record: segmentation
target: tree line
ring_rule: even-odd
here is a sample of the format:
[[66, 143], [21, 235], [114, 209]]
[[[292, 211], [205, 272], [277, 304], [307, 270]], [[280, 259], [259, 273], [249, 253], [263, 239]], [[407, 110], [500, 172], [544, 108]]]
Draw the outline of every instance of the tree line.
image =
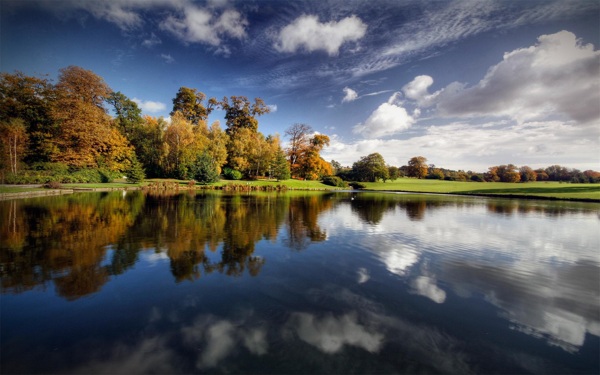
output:
[[528, 166], [518, 167], [512, 164], [489, 167], [487, 172], [482, 173], [460, 170], [456, 171], [437, 167], [433, 164], [427, 164], [427, 158], [420, 156], [412, 157], [407, 164], [400, 167], [387, 165], [381, 153], [373, 153], [367, 156], [362, 157], [350, 167], [342, 167], [340, 163], [333, 161], [331, 163], [339, 180], [329, 180], [333, 186], [342, 181], [374, 182], [379, 181], [394, 180], [400, 177], [411, 177], [421, 179], [434, 179], [456, 181], [494, 182], [506, 182], [510, 183], [540, 181], [556, 181], [578, 183], [595, 183], [600, 182], [600, 172], [589, 170], [583, 171], [558, 165], [554, 165], [544, 168], [534, 169]]
[[[362, 157], [350, 167], [343, 167], [334, 160], [327, 162], [321, 156], [321, 151], [331, 143], [327, 135], [317, 133], [307, 124], [295, 123], [284, 131], [289, 145], [284, 149], [279, 135], [265, 135], [259, 131], [258, 117], [271, 111], [260, 97], [252, 101], [244, 96], [231, 96], [220, 99], [211, 98], [194, 88], [180, 87], [174, 98], [169, 119], [144, 115], [138, 105], [121, 92], [112, 90], [101, 77], [90, 71], [74, 65], [60, 69], [56, 84], [46, 78], [27, 76], [20, 72], [0, 74], [0, 180], [5, 183], [83, 182], [107, 182], [125, 174], [132, 183], [148, 178], [174, 178], [209, 183], [221, 178], [234, 179], [266, 177], [281, 180], [292, 178], [319, 180], [331, 185], [346, 186], [348, 181], [385, 181], [406, 177], [461, 181], [485, 181], [518, 182], [543, 181], [600, 182], [600, 173], [592, 170], [581, 171], [557, 165], [538, 169], [510, 164], [490, 167], [486, 173], [438, 168], [422, 156], [412, 157], [407, 164], [399, 167], [388, 165], [381, 154], [375, 153]], [[208, 125], [208, 117], [216, 108], [224, 112], [225, 130], [218, 120]]]
[[[44, 183], [44, 179], [53, 178], [65, 182], [104, 182], [124, 174], [132, 181], [139, 181], [147, 177], [174, 178], [209, 183], [218, 180], [221, 176], [232, 179], [263, 177], [287, 179], [293, 176], [308, 179], [317, 179], [332, 173], [331, 165], [320, 157], [321, 150], [329, 144], [329, 136], [315, 133], [309, 125], [295, 123], [284, 132], [290, 139], [291, 146], [284, 151], [279, 134], [265, 135], [258, 131], [258, 117], [270, 112], [270, 108], [259, 97], [252, 101], [244, 96], [232, 96], [221, 99], [211, 98], [194, 88], [181, 87], [174, 97], [170, 120], [144, 115], [137, 104], [122, 93], [113, 91], [102, 78], [91, 71], [73, 65], [60, 70], [56, 85], [46, 78], [27, 76], [20, 72], [0, 74], [0, 170], [4, 181], [9, 183], [30, 182]], [[225, 129], [216, 121], [209, 125], [208, 117], [216, 108], [224, 111]]]

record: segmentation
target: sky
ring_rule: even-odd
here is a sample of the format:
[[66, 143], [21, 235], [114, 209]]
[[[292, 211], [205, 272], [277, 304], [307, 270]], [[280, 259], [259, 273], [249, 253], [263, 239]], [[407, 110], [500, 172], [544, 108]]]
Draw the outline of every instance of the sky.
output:
[[[0, 0], [0, 71], [10, 73], [18, 70], [28, 75], [45, 75], [56, 81], [60, 69], [74, 64], [99, 74], [114, 91], [119, 91], [138, 103], [145, 115], [169, 117], [173, 98], [181, 86], [194, 88], [212, 98], [239, 95], [262, 98], [272, 111], [259, 118], [259, 129], [264, 135], [279, 133], [286, 142], [284, 131], [296, 122], [310, 125], [316, 132], [328, 135], [331, 141], [321, 156], [347, 166], [376, 151], [381, 154], [389, 165], [403, 166], [413, 156], [425, 156], [430, 164], [449, 169], [482, 172], [495, 165], [512, 164], [537, 168], [558, 164], [571, 168], [600, 170], [600, 1], [472, 1], [312, 0], [308, 1], [158, 0]], [[225, 126], [223, 111], [214, 111], [208, 120]]]

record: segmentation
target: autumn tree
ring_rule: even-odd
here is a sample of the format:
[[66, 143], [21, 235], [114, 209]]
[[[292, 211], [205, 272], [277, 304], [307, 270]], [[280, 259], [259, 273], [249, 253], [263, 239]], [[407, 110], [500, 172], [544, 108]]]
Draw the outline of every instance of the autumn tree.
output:
[[161, 117], [157, 118], [146, 115], [142, 119], [140, 126], [136, 128], [133, 136], [136, 156], [138, 160], [143, 166], [148, 177], [163, 177], [166, 175], [165, 168], [165, 163], [167, 152], [167, 146], [164, 140], [165, 130], [169, 124]]
[[230, 137], [221, 128], [219, 122], [214, 122], [208, 130], [207, 135], [208, 141], [206, 147], [206, 153], [215, 167], [218, 175], [220, 175], [223, 167], [227, 161], [227, 145]]
[[180, 112], [175, 112], [171, 119], [171, 124], [166, 128], [164, 136], [164, 141], [166, 145], [165, 166], [165, 171], [168, 176], [183, 179], [191, 179], [190, 169], [197, 156], [198, 146], [196, 143], [196, 139], [192, 125]]
[[186, 87], [180, 87], [173, 101], [173, 109], [170, 114], [172, 116], [177, 112], [181, 113], [185, 119], [189, 121], [193, 125], [197, 125], [201, 122], [206, 122], [210, 114], [218, 103], [216, 99], [212, 98], [208, 100], [205, 105], [206, 96], [205, 94], [194, 89]]
[[19, 165], [25, 153], [27, 147], [28, 137], [25, 124], [23, 120], [19, 118], [14, 118], [7, 121], [0, 121], [0, 134], [2, 141], [0, 145], [1, 157], [1, 169], [7, 169], [12, 173], [18, 173]]
[[314, 132], [310, 125], [300, 123], [296, 123], [286, 129], [285, 134], [289, 139], [289, 145], [286, 151], [289, 159], [291, 171], [294, 175], [298, 174], [300, 166], [299, 162], [308, 148], [310, 135]]
[[243, 96], [231, 96], [230, 98], [224, 97], [222, 101], [218, 102], [218, 106], [225, 111], [225, 116], [227, 129], [226, 130], [231, 137], [238, 129], [246, 128], [256, 132], [258, 129], [258, 122], [257, 117], [266, 114], [270, 112], [270, 108], [265, 104], [263, 100], [259, 98], [255, 98], [254, 104], [247, 97]]
[[104, 102], [112, 92], [103, 79], [92, 72], [76, 66], [70, 66], [60, 70], [59, 80], [55, 88], [56, 99], [52, 103], [50, 115], [57, 124], [57, 131], [52, 137], [51, 142], [54, 149], [51, 157], [53, 161], [60, 162], [76, 167], [106, 167], [112, 170], [124, 170], [127, 166], [133, 151], [126, 140], [115, 127], [111, 127], [111, 120], [103, 106]]
[[483, 175], [486, 181], [497, 182], [507, 182], [512, 183], [521, 181], [521, 174], [516, 166], [512, 164], [507, 164], [509, 165], [504, 165], [489, 167], [487, 172]]
[[408, 177], [415, 177], [420, 179], [426, 177], [428, 172], [427, 159], [422, 156], [417, 156], [411, 158], [408, 163]]
[[521, 182], [525, 182], [536, 181], [537, 179], [537, 173], [531, 168], [527, 166], [523, 166], [519, 168], [520, 178]]
[[51, 137], [54, 130], [54, 124], [49, 114], [54, 93], [54, 89], [51, 83], [45, 78], [27, 76], [20, 72], [15, 72], [14, 74], [0, 73], [0, 121], [7, 123], [14, 119], [22, 119], [29, 138], [28, 151], [25, 156], [27, 162], [49, 161], [52, 150], [48, 141]]

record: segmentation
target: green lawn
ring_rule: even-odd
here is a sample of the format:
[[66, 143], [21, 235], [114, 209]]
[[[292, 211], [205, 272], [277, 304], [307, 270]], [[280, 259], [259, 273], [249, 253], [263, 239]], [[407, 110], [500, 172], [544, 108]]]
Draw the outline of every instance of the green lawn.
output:
[[[490, 195], [524, 197], [539, 197], [561, 199], [568, 199], [600, 201], [600, 184], [577, 184], [553, 182], [505, 183], [462, 182], [406, 178], [402, 178], [395, 181], [372, 183], [364, 183], [367, 190], [376, 191], [395, 191], [429, 193], [441, 193]], [[248, 181], [235, 181], [221, 180], [212, 186], [221, 186], [229, 184], [237, 184], [261, 186], [270, 186], [285, 185], [291, 189], [305, 190], [320, 189], [338, 189], [316, 181], [287, 180], [283, 181], [268, 180]], [[153, 179], [140, 184], [135, 184], [120, 182], [97, 184], [63, 184], [63, 188], [129, 188], [156, 182], [168, 181], [179, 183], [182, 187], [187, 186], [188, 181], [160, 179]], [[8, 193], [40, 190], [40, 188], [31, 188], [15, 186], [0, 186], [0, 193]]]
[[565, 199], [600, 200], [600, 184], [577, 184], [553, 182], [541, 182], [519, 183], [465, 182], [434, 180], [423, 180], [408, 178], [402, 178], [395, 181], [383, 183], [364, 183], [368, 190], [381, 191], [396, 191], [438, 193], [468, 194], [499, 195], [530, 196], [547, 197]]

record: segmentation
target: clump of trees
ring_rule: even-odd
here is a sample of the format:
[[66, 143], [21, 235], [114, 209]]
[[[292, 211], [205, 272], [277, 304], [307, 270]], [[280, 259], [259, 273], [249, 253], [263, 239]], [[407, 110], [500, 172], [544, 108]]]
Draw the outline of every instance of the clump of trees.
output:
[[[215, 181], [222, 175], [232, 179], [266, 177], [284, 180], [292, 177], [312, 180], [333, 174], [331, 165], [320, 156], [320, 152], [329, 144], [329, 136], [314, 132], [308, 124], [294, 124], [285, 133], [290, 139], [290, 147], [283, 149], [279, 135], [264, 135], [258, 129], [258, 117], [271, 111], [260, 97], [252, 101], [243, 96], [232, 96], [217, 100], [193, 88], [181, 87], [175, 95], [169, 122], [161, 117], [143, 116], [137, 104], [122, 93], [113, 91], [102, 78], [91, 71], [74, 65], [61, 69], [56, 84], [45, 78], [27, 76], [20, 72], [0, 74], [0, 169], [2, 180], [9, 183], [44, 183], [50, 179], [62, 182], [103, 182], [125, 175], [131, 181], [141, 181], [147, 177], [159, 177], [185, 179], [207, 183]], [[209, 125], [208, 117], [216, 108], [225, 111], [225, 130], [217, 120]]]

